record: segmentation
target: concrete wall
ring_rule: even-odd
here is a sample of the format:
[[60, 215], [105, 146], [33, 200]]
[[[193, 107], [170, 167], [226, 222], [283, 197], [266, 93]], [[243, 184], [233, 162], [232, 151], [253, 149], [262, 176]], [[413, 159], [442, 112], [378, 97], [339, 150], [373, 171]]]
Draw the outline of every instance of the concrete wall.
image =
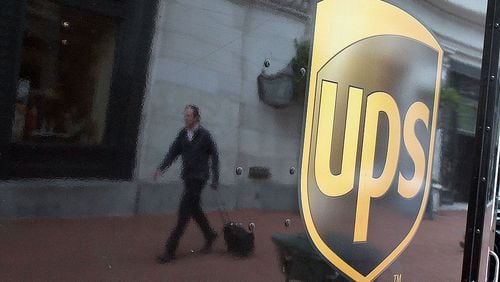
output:
[[4, 182], [0, 184], [0, 217], [5, 218], [55, 217], [102, 216], [129, 215], [134, 213], [135, 201], [137, 190], [137, 184], [126, 182], [98, 181], [80, 181], [60, 180], [56, 181], [40, 180], [33, 181], [22, 181]]
[[[20, 218], [63, 218], [113, 216], [129, 216], [145, 214], [173, 213], [177, 211], [183, 188], [180, 183], [160, 183], [96, 181], [62, 180], [53, 181], [41, 180], [34, 181], [17, 181], [0, 183], [0, 220]], [[239, 191], [237, 186], [222, 185], [217, 192], [210, 189], [204, 189], [202, 196], [202, 206], [205, 211], [214, 211], [219, 209], [254, 208], [267, 211], [282, 210], [288, 210], [298, 212], [298, 203], [297, 194], [290, 191], [290, 187], [283, 185], [268, 189], [267, 185], [254, 185], [250, 190]]]
[[[138, 181], [151, 182], [151, 174], [161, 161], [169, 146], [183, 125], [182, 112], [186, 104], [196, 104], [201, 107], [202, 124], [211, 131], [218, 145], [221, 164], [220, 183], [232, 191], [237, 207], [260, 207], [267, 202], [280, 202], [280, 197], [297, 198], [297, 175], [290, 175], [289, 170], [291, 166], [297, 167], [300, 150], [303, 104], [298, 102], [284, 109], [275, 109], [261, 102], [257, 90], [257, 76], [261, 73], [265, 59], [270, 59], [271, 65], [265, 71], [270, 74], [275, 73], [287, 66], [296, 53], [294, 41], [307, 38], [308, 25], [306, 20], [250, 1], [204, 0], [189, 1], [165, 0], [162, 4], [154, 46], [150, 83], [144, 108], [143, 123], [136, 174]], [[253, 180], [248, 178], [248, 169], [252, 166], [261, 166], [270, 168], [272, 178], [264, 180]], [[180, 166], [178, 161], [165, 175], [161, 182], [179, 185]], [[237, 176], [234, 172], [239, 165], [244, 169], [243, 175]]]

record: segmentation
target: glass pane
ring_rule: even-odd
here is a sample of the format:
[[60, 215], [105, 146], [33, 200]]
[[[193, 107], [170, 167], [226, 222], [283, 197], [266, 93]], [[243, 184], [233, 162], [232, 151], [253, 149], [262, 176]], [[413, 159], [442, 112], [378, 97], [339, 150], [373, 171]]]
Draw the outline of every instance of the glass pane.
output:
[[26, 29], [24, 35], [22, 50], [22, 60], [17, 92], [15, 122], [13, 128], [13, 142], [48, 143], [71, 143], [93, 145], [101, 143], [106, 126], [106, 114], [109, 97], [114, 56], [116, 25], [113, 19], [70, 8], [60, 6], [54, 2], [45, 0], [31, 0], [28, 5]]
[[[1, 211], [7, 216], [0, 226], [0, 249], [15, 257], [0, 255], [7, 279], [19, 280], [222, 281], [353, 281], [361, 276], [380, 281], [461, 281], [463, 246], [472, 169], [471, 161], [478, 104], [486, 1], [364, 1], [370, 9], [360, 8], [358, 1], [336, 0], [311, 1], [163, 0], [159, 6], [146, 82], [127, 77], [145, 88], [138, 140], [126, 140], [137, 144], [133, 178], [121, 181], [102, 179], [43, 179], [0, 182]], [[106, 114], [112, 70], [117, 22], [94, 11], [65, 7], [65, 1], [29, 1], [14, 124], [14, 142], [100, 144], [106, 129]], [[395, 14], [407, 20], [388, 32], [349, 43], [353, 35], [396, 20]], [[383, 190], [377, 190], [377, 180], [364, 186], [370, 197], [360, 198], [360, 178], [377, 179], [385, 175], [386, 166], [395, 170]], [[94, 7], [126, 2], [125, 24], [140, 14], [139, 1], [96, 1]], [[305, 198], [305, 184], [321, 182], [320, 178], [337, 179], [313, 191], [316, 197]], [[422, 183], [403, 191], [396, 184], [417, 175]], [[313, 144], [319, 148], [312, 159], [304, 157]], [[414, 32], [410, 23], [422, 31], [415, 38], [401, 35]], [[309, 216], [305, 206], [313, 206], [315, 214]], [[313, 49], [325, 42], [332, 48]], [[331, 7], [331, 11], [323, 14], [319, 7]], [[355, 231], [362, 221], [365, 233]], [[372, 206], [357, 208], [368, 199]], [[349, 173], [347, 180], [334, 177]], [[318, 19], [336, 24], [317, 24]], [[385, 161], [397, 151], [400, 155]], [[124, 32], [124, 37], [138, 35]], [[343, 164], [353, 165], [350, 171]], [[124, 25], [125, 30], [137, 28]]]

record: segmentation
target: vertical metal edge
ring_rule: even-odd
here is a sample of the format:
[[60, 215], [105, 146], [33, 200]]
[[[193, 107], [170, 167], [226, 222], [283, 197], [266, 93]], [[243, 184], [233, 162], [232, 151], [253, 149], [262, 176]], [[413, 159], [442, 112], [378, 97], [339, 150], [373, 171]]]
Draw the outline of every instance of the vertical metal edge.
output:
[[[494, 23], [499, 20], [500, 8], [496, 0], [489, 0], [488, 2], [485, 26], [482, 63], [481, 72], [480, 98], [477, 113], [475, 141], [473, 159], [473, 176], [471, 180], [471, 185], [467, 217], [462, 274], [462, 281], [477, 281], [479, 274], [482, 240], [482, 230], [483, 225], [487, 193], [487, 181], [480, 181], [484, 177], [488, 178], [489, 169], [488, 165], [490, 156], [492, 136], [487, 132], [483, 130], [493, 119], [495, 105], [491, 102], [495, 101], [498, 79], [497, 75], [500, 46], [500, 30], [494, 28]], [[494, 80], [489, 79], [494, 74]]]

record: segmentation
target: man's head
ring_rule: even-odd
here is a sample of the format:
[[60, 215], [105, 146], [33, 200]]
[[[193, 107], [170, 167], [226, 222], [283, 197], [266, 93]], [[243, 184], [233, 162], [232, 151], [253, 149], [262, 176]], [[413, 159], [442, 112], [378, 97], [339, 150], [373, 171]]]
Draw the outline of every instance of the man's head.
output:
[[201, 118], [199, 109], [197, 106], [193, 105], [188, 105], [185, 107], [184, 116], [185, 126], [188, 128], [194, 128], [196, 124], [200, 121]]

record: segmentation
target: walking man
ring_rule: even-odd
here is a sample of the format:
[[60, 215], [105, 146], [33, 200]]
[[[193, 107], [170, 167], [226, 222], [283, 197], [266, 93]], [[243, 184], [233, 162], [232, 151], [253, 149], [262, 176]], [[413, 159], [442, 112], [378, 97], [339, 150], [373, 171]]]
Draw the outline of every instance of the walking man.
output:
[[179, 209], [177, 225], [166, 242], [165, 250], [164, 254], [158, 257], [158, 263], [167, 263], [175, 259], [175, 253], [181, 237], [184, 232], [191, 217], [195, 220], [200, 227], [205, 237], [205, 244], [201, 251], [204, 253], [210, 252], [217, 235], [210, 226], [208, 221], [200, 206], [200, 199], [201, 193], [209, 178], [210, 173], [209, 164], [209, 160], [211, 161], [212, 181], [211, 186], [215, 191], [218, 187], [219, 172], [218, 165], [218, 154], [216, 145], [209, 131], [200, 125], [201, 118], [199, 108], [194, 105], [189, 105], [185, 107], [184, 115], [185, 127], [180, 131], [159, 168], [155, 171], [154, 176], [155, 181], [166, 169], [168, 169], [176, 158], [180, 155], [182, 156], [182, 169], [181, 176], [184, 182], [184, 189]]

